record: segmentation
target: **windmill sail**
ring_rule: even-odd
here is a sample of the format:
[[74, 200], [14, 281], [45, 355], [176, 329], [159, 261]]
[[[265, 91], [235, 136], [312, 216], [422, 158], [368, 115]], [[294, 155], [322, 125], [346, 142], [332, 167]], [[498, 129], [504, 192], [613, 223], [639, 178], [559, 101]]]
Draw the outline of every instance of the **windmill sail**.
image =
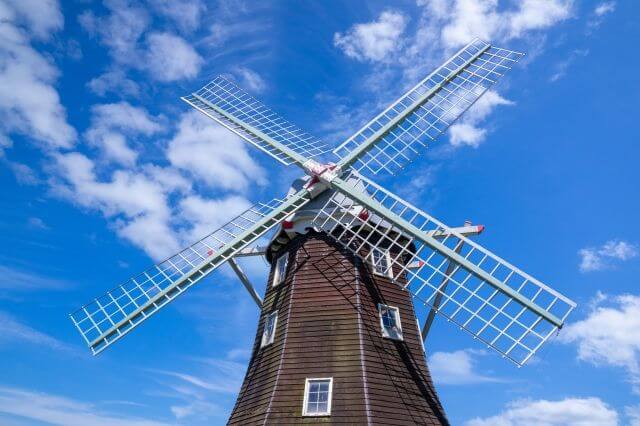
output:
[[321, 141], [305, 132], [281, 117], [231, 82], [224, 78], [219, 76], [196, 92], [182, 99], [193, 107], [229, 129], [256, 147], [270, 155], [285, 165], [289, 165], [296, 162], [300, 165], [309, 158], [317, 157], [331, 149]]
[[229, 259], [307, 202], [308, 193], [304, 190], [290, 196], [285, 200], [275, 199], [267, 203], [258, 203], [207, 236], [173, 256], [141, 273], [82, 307], [70, 315], [72, 320], [95, 355], [125, 335]]
[[[574, 302], [417, 208], [362, 176], [353, 172], [349, 179], [333, 179], [332, 186], [337, 190], [322, 207], [314, 221], [315, 225], [326, 230], [345, 246], [358, 255], [374, 247], [383, 250], [392, 247], [391, 265], [396, 276], [406, 278], [405, 288], [420, 302], [437, 310], [442, 315], [519, 365], [523, 365], [562, 324], [575, 306]], [[434, 232], [443, 232], [447, 237], [436, 239], [429, 235]], [[368, 214], [352, 213], [366, 207]], [[420, 266], [416, 270], [408, 266], [417, 261]], [[363, 207], [359, 209], [344, 207], [350, 205]], [[440, 299], [439, 306], [434, 307], [436, 299]], [[441, 286], [444, 278], [448, 286]]]
[[370, 172], [376, 174], [384, 171], [393, 174], [400, 170], [440, 135], [512, 67], [524, 54], [495, 47], [476, 39], [463, 48], [444, 64], [424, 79], [333, 151], [340, 159], [339, 165], [344, 169], [352, 165], [356, 170]]

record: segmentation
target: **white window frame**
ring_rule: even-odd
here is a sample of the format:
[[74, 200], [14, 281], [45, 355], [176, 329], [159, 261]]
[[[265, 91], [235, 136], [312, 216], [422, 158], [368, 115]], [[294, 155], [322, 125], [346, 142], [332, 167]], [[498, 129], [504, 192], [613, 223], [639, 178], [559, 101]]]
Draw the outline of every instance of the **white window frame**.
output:
[[[276, 261], [273, 277], [272, 287], [275, 287], [280, 284], [285, 280], [286, 276], [286, 269], [287, 271], [289, 253], [286, 252], [280, 256]], [[280, 275], [280, 265], [283, 261], [284, 263], [283, 271], [284, 269], [284, 274]]]
[[[303, 402], [303, 406], [302, 415], [310, 417], [329, 416], [331, 415], [332, 405], [332, 399], [333, 377], [320, 377], [318, 378], [306, 378], [305, 382], [305, 386]], [[307, 413], [307, 407], [308, 399], [310, 388], [310, 383], [314, 381], [326, 381], [329, 380], [329, 389], [327, 403], [327, 411], [322, 413]]]
[[[375, 275], [381, 276], [389, 278], [393, 278], [393, 267], [389, 250], [383, 250], [372, 246], [369, 252], [368, 256], [368, 260], [371, 266], [372, 270]], [[387, 272], [378, 272], [374, 258], [374, 253], [375, 251], [379, 252], [384, 255], [387, 265]]]
[[[383, 337], [394, 340], [403, 341], [402, 324], [401, 325], [400, 311], [398, 307], [383, 304], [379, 302], [378, 307], [379, 315], [379, 319]], [[394, 330], [390, 330], [384, 326], [382, 314], [382, 309], [383, 307], [394, 312], [395, 321], [397, 326], [395, 332]]]
[[[261, 341], [261, 348], [262, 348], [271, 344], [274, 342], [275, 334], [276, 334], [277, 324], [278, 319], [277, 310], [270, 313], [265, 319], [263, 327], [263, 331]], [[266, 335], [268, 328], [268, 323], [273, 316], [274, 318], [273, 329], [271, 335], [269, 336]]]

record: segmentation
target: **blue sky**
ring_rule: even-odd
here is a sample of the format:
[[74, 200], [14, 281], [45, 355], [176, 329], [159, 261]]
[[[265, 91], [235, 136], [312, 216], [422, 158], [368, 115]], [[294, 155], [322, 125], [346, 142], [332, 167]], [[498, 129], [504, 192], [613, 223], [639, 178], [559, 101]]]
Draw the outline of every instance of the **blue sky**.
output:
[[[0, 201], [0, 423], [11, 425], [99, 425], [224, 424], [233, 405], [254, 337], [258, 311], [232, 272], [223, 268], [99, 357], [91, 357], [66, 315], [95, 296], [210, 231], [253, 202], [282, 195], [299, 171], [284, 167], [193, 112], [178, 98], [223, 73], [287, 118], [335, 146], [474, 36], [528, 54], [496, 89], [487, 95], [429, 152], [399, 177], [379, 181], [453, 227], [468, 219], [487, 226], [477, 241], [580, 303], [565, 329], [529, 364], [519, 370], [442, 321], [437, 321], [427, 343], [427, 354], [441, 398], [453, 424], [478, 425], [563, 424], [640, 425], [640, 352], [639, 229], [637, 100], [640, 92], [636, 58], [639, 8], [634, 2], [431, 0], [389, 2], [279, 2], [273, 5], [231, 0], [209, 3], [200, 0], [96, 1], [0, 1]], [[241, 263], [262, 292], [267, 268], [262, 260]]]

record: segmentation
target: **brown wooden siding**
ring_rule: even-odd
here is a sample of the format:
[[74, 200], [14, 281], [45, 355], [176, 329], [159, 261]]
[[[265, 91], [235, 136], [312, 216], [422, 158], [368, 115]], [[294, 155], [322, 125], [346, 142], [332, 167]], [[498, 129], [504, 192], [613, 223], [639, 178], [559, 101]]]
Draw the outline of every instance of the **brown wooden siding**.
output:
[[[308, 234], [295, 239], [282, 250], [290, 255], [285, 282], [275, 287], [271, 286], [273, 267], [270, 275], [252, 354], [247, 373], [229, 423], [245, 425], [258, 424], [305, 424], [309, 423], [402, 425], [409, 424], [439, 425], [448, 423], [436, 394], [423, 354], [410, 295], [388, 279], [372, 274], [367, 265], [337, 245], [332, 239], [322, 234]], [[302, 417], [305, 378], [333, 376], [332, 413], [326, 417]], [[382, 338], [378, 313], [378, 302], [399, 307], [404, 341], [396, 341]], [[260, 348], [264, 319], [274, 310], [279, 312], [274, 344]]]

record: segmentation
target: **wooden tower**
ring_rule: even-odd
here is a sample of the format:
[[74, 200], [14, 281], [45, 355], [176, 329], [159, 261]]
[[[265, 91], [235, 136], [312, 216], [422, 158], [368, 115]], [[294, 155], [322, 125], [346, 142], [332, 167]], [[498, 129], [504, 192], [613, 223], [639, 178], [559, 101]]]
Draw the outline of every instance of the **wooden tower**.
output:
[[[388, 278], [374, 272], [375, 268], [352, 254], [324, 233], [311, 232], [296, 237], [272, 256], [272, 266], [252, 354], [245, 379], [229, 422], [236, 425], [325, 423], [336, 424], [421, 424], [436, 425], [449, 424], [436, 393], [427, 365], [410, 294]], [[381, 318], [385, 306], [398, 308], [400, 326], [396, 333], [385, 333]], [[322, 396], [310, 395], [313, 379], [329, 380], [331, 389]], [[269, 332], [274, 321], [275, 327], [271, 343]], [[322, 399], [319, 406], [312, 403]], [[313, 400], [309, 410], [309, 399]]]

